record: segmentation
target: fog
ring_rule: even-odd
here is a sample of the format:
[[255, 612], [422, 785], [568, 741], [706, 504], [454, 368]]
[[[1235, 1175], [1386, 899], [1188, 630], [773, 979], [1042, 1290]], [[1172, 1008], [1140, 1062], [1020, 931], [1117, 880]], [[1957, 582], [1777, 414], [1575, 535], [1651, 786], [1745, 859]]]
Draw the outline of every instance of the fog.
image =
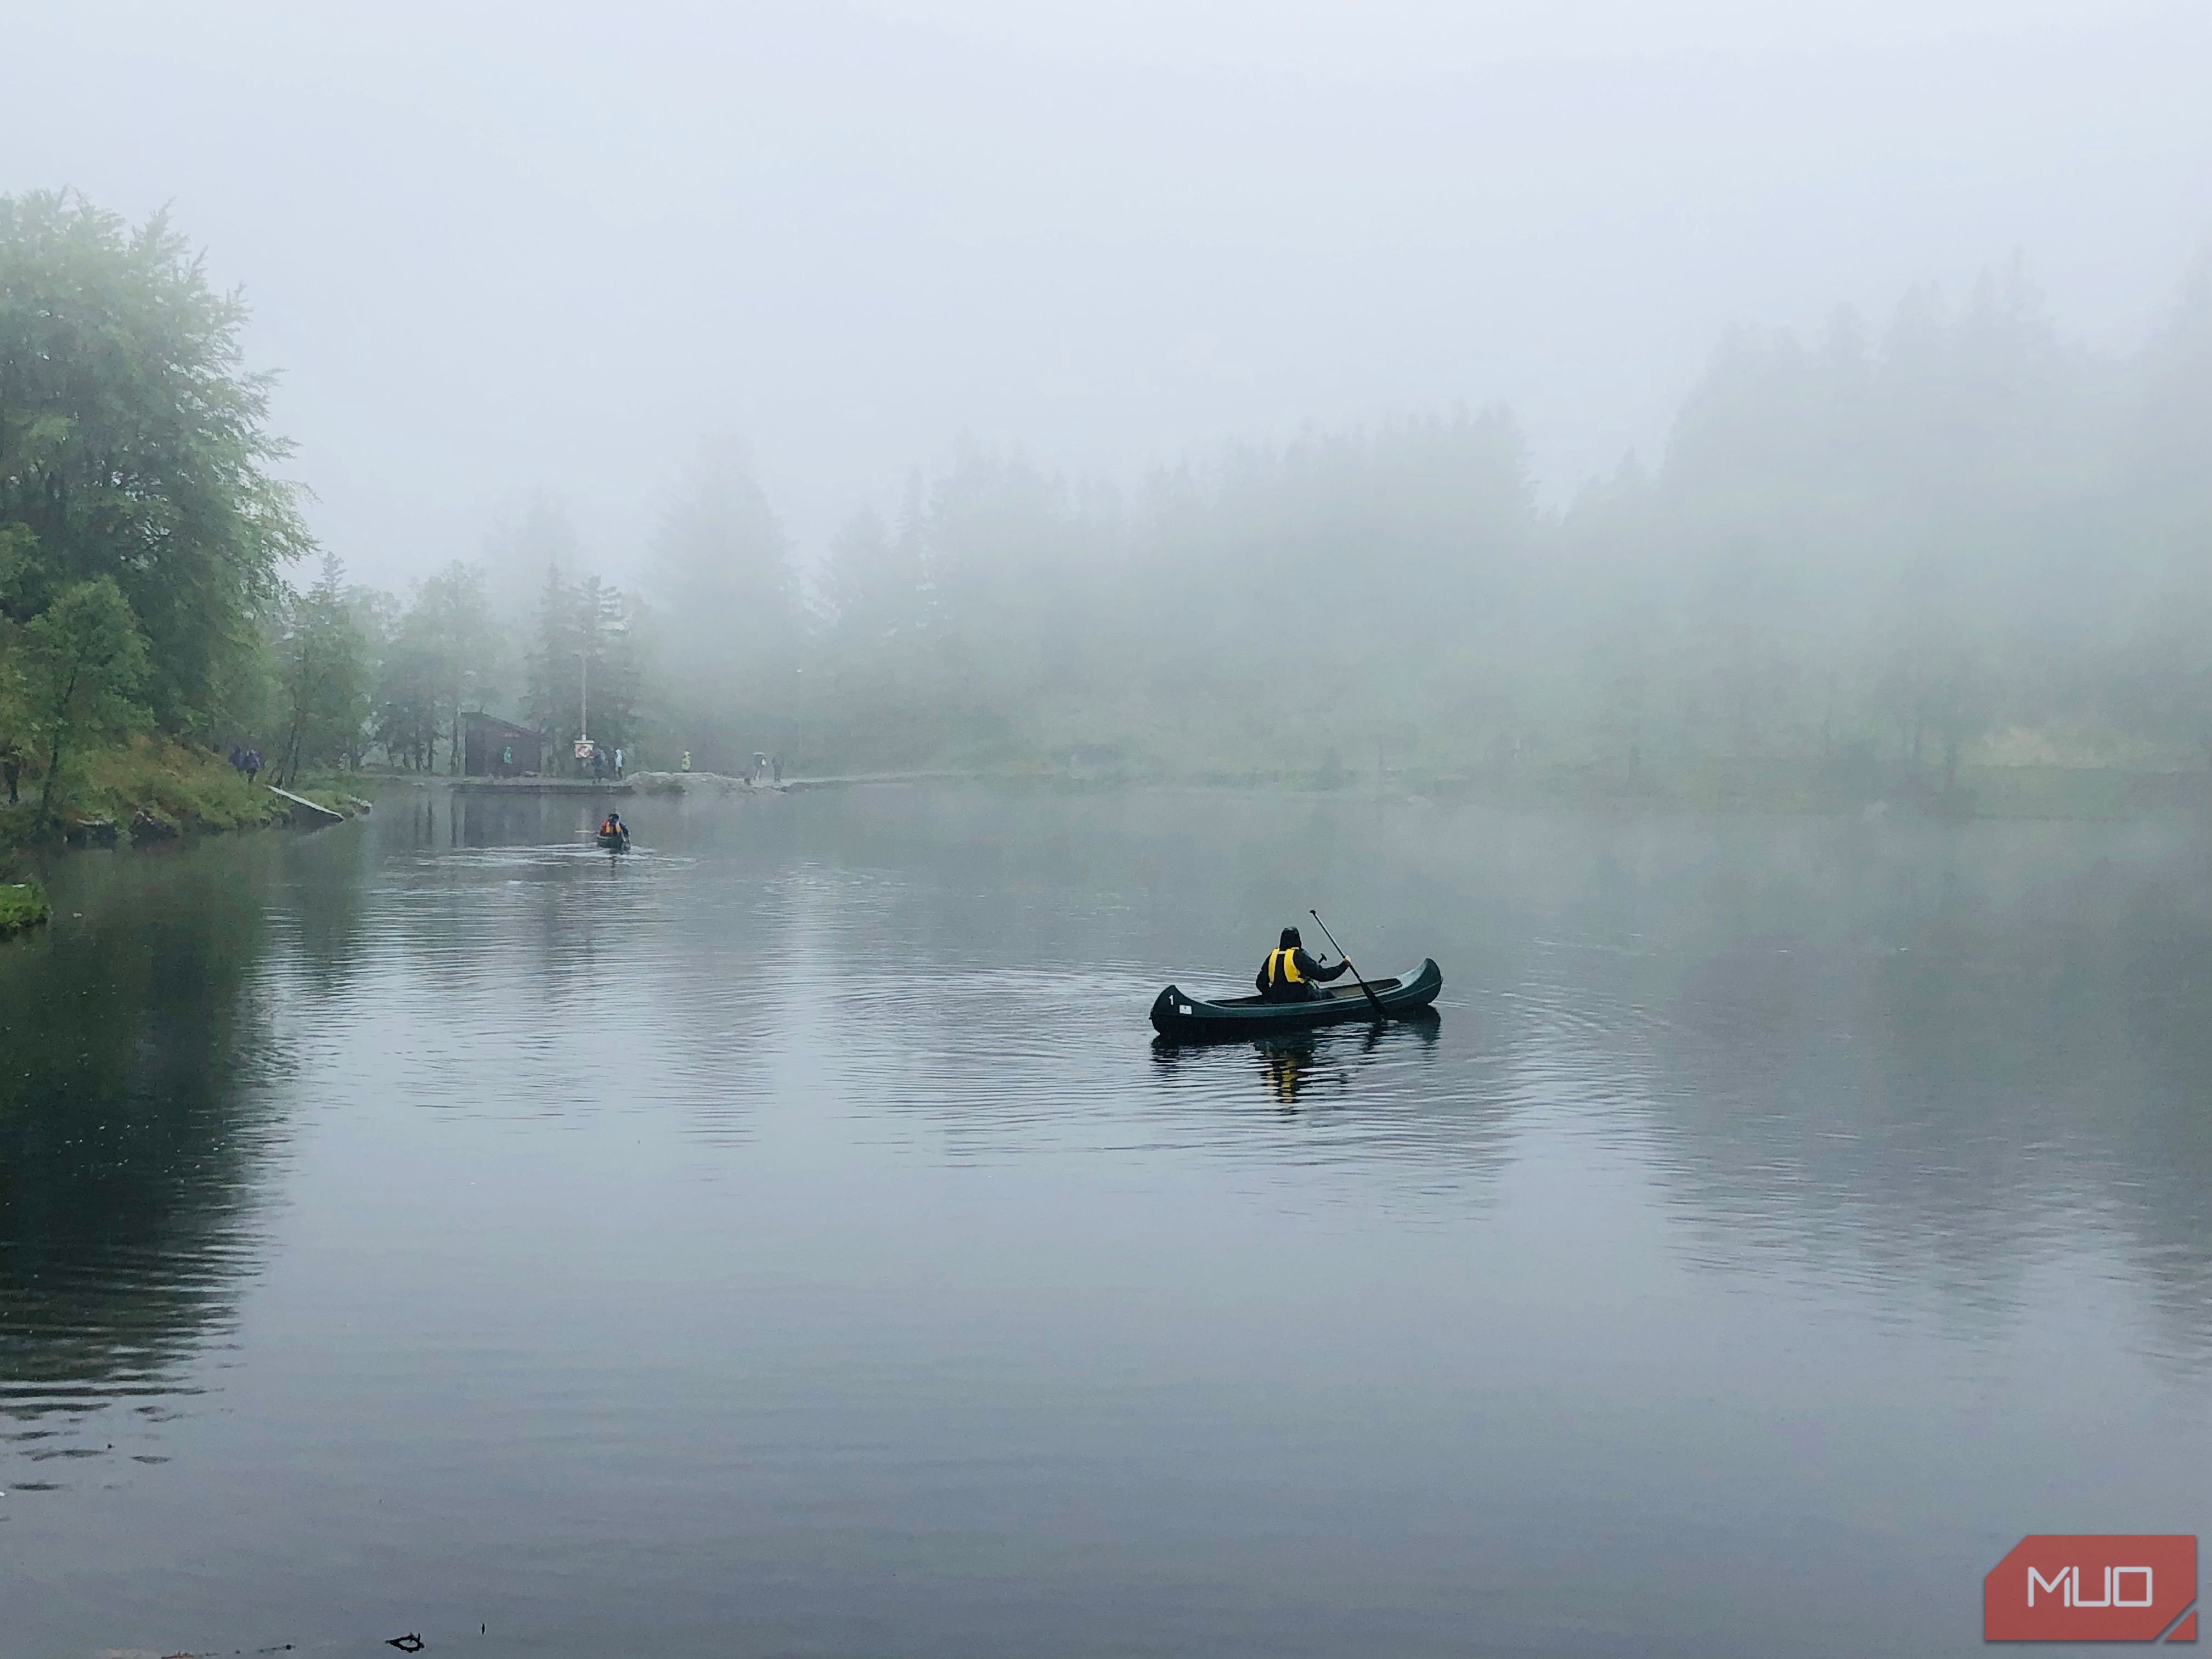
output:
[[1562, 6], [1024, 6], [880, 0], [842, 7], [64, 10], [14, 19], [24, 77], [0, 119], [0, 619], [32, 652], [0, 723], [43, 732], [42, 688], [76, 686], [55, 641], [113, 641], [101, 730], [270, 750], [283, 778], [325, 764], [459, 771], [471, 713], [534, 727], [521, 769], [617, 748], [632, 767], [746, 769], [769, 753], [814, 774], [938, 769], [1481, 791], [1498, 799], [1854, 811], [1904, 799], [1947, 816], [2130, 811], [2189, 796], [2212, 762], [2212, 126], [2203, 112], [2212, 15], [2187, 5]]
[[0, 1516], [9, 1634], [41, 1653], [728, 1651], [1287, 1653], [1942, 1651], [2025, 1526], [2196, 1524], [2212, 1389], [2212, 7], [2203, 0], [805, 0], [764, 5], [0, 0]]
[[0, 191], [70, 186], [135, 222], [167, 203], [218, 283], [246, 289], [248, 361], [283, 370], [272, 424], [295, 439], [309, 528], [362, 580], [392, 587], [470, 558], [546, 491], [611, 580], [642, 580], [664, 501], [702, 439], [743, 443], [802, 568], [815, 565], [855, 507], [896, 517], [909, 472], [949, 465], [963, 437], [1054, 471], [1121, 482], [1220, 447], [1504, 403], [1522, 426], [1538, 500], [1556, 507], [1632, 450], [1656, 465], [1677, 409], [1729, 325], [1789, 326], [1810, 338], [1840, 301], [1881, 318], [1920, 283], [1964, 303], [1980, 272], [2023, 254], [2065, 341], [2122, 353], [2149, 338], [2212, 221], [2212, 128], [2203, 111], [2212, 15], [2196, 3], [1535, 4], [876, 3], [864, 5], [9, 7], [9, 96], [0, 106]]

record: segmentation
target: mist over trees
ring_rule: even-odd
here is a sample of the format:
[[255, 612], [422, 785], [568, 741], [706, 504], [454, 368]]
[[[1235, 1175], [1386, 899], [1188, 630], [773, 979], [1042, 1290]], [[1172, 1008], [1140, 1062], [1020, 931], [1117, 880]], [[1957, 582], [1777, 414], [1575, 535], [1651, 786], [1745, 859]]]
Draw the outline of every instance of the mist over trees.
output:
[[676, 484], [651, 538], [649, 590], [667, 621], [659, 637], [663, 708], [681, 728], [680, 747], [699, 750], [703, 763], [735, 770], [754, 748], [782, 750], [795, 734], [792, 721], [802, 702], [795, 685], [810, 644], [791, 564], [787, 538], [741, 452], [727, 443], [703, 445]]
[[642, 674], [631, 629], [635, 617], [629, 599], [594, 574], [572, 581], [550, 567], [540, 599], [521, 714], [524, 721], [550, 737], [586, 735], [607, 750], [636, 746]]
[[283, 592], [281, 569], [311, 547], [293, 486], [272, 471], [291, 452], [268, 426], [269, 377], [244, 369], [238, 344], [243, 302], [210, 289], [200, 262], [161, 213], [135, 229], [70, 193], [0, 197], [0, 748], [27, 758], [40, 777], [37, 813], [42, 822], [88, 750], [151, 724], [180, 738], [210, 744], [264, 695], [268, 624]]
[[369, 657], [375, 624], [367, 614], [368, 597], [347, 587], [342, 561], [326, 550], [316, 581], [303, 592], [287, 592], [277, 612], [278, 632], [275, 653], [280, 670], [280, 704], [288, 713], [282, 747], [275, 757], [276, 781], [282, 786], [296, 781], [302, 764], [311, 756], [358, 767], [363, 756], [372, 703]]
[[[240, 299], [211, 293], [183, 240], [159, 215], [136, 230], [68, 195], [0, 198], [0, 739], [37, 758], [143, 730], [198, 745], [258, 743], [283, 778], [331, 764], [458, 772], [466, 716], [484, 711], [537, 728], [559, 766], [584, 733], [639, 766], [741, 770], [758, 750], [816, 773], [968, 766], [1328, 782], [1384, 769], [1435, 779], [1541, 778], [1567, 797], [1685, 793], [1718, 799], [1764, 769], [1745, 800], [1833, 805], [1899, 794], [1971, 811], [1969, 773], [2035, 765], [2148, 772], [2212, 765], [2212, 255], [2188, 273], [2161, 327], [2134, 353], [2096, 353], [2068, 343], [2016, 260], [1954, 304], [1919, 289], [1876, 322], [1840, 308], [1814, 338], [1742, 328], [1719, 343], [1651, 468], [1631, 459], [1557, 508], [1540, 499], [1524, 437], [1504, 408], [1413, 416], [1220, 451], [1131, 481], [1071, 477], [975, 442], [849, 520], [805, 568], [741, 447], [704, 442], [622, 547], [588, 547], [547, 495], [403, 597], [354, 586], [330, 557], [301, 587], [286, 576], [311, 545], [267, 416], [268, 380], [240, 360]], [[66, 641], [81, 639], [97, 684], [56, 693]]]
[[310, 548], [295, 487], [271, 472], [292, 451], [268, 426], [269, 375], [244, 371], [237, 337], [246, 314], [240, 296], [214, 292], [185, 239], [160, 212], [135, 229], [72, 194], [41, 192], [0, 199], [0, 517], [16, 543], [3, 604], [11, 620], [28, 621], [76, 584], [108, 577], [120, 589], [150, 644], [149, 708], [176, 731], [205, 735], [219, 729], [254, 646], [256, 622], [275, 593], [280, 570]]
[[[1841, 309], [1815, 341], [1745, 329], [1723, 341], [1681, 408], [1656, 471], [1629, 463], [1555, 513], [1539, 506], [1522, 441], [1504, 410], [1308, 434], [1149, 477], [1128, 493], [1048, 477], [1017, 459], [968, 452], [908, 500], [896, 528], [864, 514], [839, 538], [823, 584], [816, 735], [863, 753], [872, 733], [898, 732], [913, 760], [932, 748], [997, 760], [1045, 760], [1077, 744], [1116, 750], [1139, 771], [1313, 769], [1340, 748], [1348, 762], [1460, 770], [1538, 757], [1633, 786], [1639, 770], [1701, 759], [1814, 763], [1845, 789], [1915, 791], [1955, 801], [1961, 763], [2009, 762], [2161, 768], [2212, 760], [2212, 258], [2185, 280], [2164, 327], [2134, 355], [2103, 356], [2067, 344], [2017, 262], [1949, 307], [1932, 290], [1909, 293], [1879, 328]], [[909, 699], [941, 717], [917, 730]]]
[[1726, 341], [1680, 415], [1661, 472], [1587, 494], [1559, 526], [1582, 579], [1563, 613], [1631, 617], [1650, 681], [1627, 710], [1672, 747], [1723, 744], [1751, 753], [1863, 752], [1891, 763], [1952, 769], [1972, 745], [1997, 758], [2174, 764], [2206, 732], [2185, 714], [2190, 665], [2207, 654], [2203, 577], [2212, 560], [2212, 520], [2202, 472], [2171, 459], [2212, 442], [2212, 411], [2174, 396], [2176, 386], [2212, 385], [2212, 292], [2202, 265], [2184, 287], [2165, 328], [2130, 359], [2103, 358], [2064, 345], [2016, 264], [1950, 313], [1929, 292], [1908, 295], [1878, 337], [1843, 311], [1816, 344], [1746, 332]]

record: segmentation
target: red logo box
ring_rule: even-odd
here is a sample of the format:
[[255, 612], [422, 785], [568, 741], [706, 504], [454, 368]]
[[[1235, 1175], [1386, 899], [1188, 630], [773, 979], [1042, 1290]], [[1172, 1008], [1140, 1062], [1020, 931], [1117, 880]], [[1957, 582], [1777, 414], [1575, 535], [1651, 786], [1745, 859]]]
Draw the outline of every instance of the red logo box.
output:
[[2024, 1538], [1984, 1578], [1984, 1635], [1986, 1641], [2196, 1642], [2197, 1540], [2193, 1534], [2039, 1534]]

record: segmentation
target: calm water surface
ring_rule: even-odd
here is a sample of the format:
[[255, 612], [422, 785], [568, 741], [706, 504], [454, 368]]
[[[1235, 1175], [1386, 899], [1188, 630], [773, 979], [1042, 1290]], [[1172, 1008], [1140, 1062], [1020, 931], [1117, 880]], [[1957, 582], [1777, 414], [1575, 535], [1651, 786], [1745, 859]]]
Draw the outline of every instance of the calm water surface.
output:
[[[1978, 1650], [1980, 1576], [2027, 1531], [2212, 1529], [2212, 864], [2185, 827], [1556, 818], [1344, 800], [889, 788], [720, 804], [629, 801], [639, 850], [617, 860], [584, 844], [594, 805], [394, 789], [366, 823], [58, 863], [55, 926], [0, 957], [0, 1654], [300, 1650], [369, 1656], [404, 1632], [466, 1654], [1132, 1655], [1964, 1653]], [[1161, 982], [1234, 987], [1310, 903], [1376, 972], [1437, 955], [1448, 986], [1434, 1025], [1328, 1033], [1299, 1048], [1161, 1050], [1144, 1019]]]

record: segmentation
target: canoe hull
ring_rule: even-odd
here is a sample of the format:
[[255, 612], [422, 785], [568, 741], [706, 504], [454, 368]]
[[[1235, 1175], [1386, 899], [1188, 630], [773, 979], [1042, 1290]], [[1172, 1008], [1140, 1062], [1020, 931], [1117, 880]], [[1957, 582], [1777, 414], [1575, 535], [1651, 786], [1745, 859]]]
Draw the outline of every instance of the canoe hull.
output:
[[616, 851], [626, 851], [629, 842], [627, 835], [610, 835], [598, 832], [596, 838], [599, 846], [608, 850]]
[[[1185, 994], [1171, 984], [1161, 992], [1150, 1010], [1152, 1024], [1162, 1036], [1178, 1042], [1238, 1041], [1374, 1018], [1374, 1009], [1356, 982], [1332, 985], [1322, 997], [1304, 1002], [1269, 1003], [1255, 997], [1209, 1000]], [[1370, 981], [1387, 1016], [1394, 1018], [1419, 1013], [1430, 1008], [1443, 988], [1441, 972], [1434, 959], [1425, 959], [1415, 971], [1390, 979]]]

